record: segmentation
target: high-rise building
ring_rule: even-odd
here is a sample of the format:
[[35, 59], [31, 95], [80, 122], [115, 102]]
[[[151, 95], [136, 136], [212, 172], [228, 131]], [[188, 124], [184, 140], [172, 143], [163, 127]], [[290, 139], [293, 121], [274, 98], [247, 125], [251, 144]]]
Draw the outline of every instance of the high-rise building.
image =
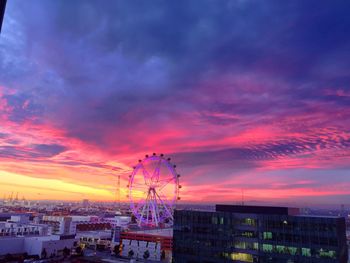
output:
[[215, 212], [176, 210], [174, 216], [173, 257], [175, 263], [190, 262], [280, 262], [292, 263], [313, 262], [321, 263], [325, 262], [329, 263], [333, 262], [346, 263], [348, 258], [345, 229], [345, 219], [341, 217], [306, 216], [298, 214], [298, 210], [282, 207], [242, 206], [217, 205]]

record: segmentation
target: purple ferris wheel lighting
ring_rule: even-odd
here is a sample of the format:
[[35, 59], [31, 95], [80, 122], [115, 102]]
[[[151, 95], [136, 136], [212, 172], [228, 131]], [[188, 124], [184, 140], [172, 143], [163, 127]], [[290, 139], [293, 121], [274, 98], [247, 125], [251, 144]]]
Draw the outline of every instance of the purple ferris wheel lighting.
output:
[[139, 226], [153, 226], [158, 227], [165, 223], [172, 224], [173, 220], [173, 213], [177, 200], [179, 200], [179, 190], [181, 187], [179, 184], [179, 178], [175, 168], [176, 166], [170, 163], [170, 159], [165, 159], [163, 154], [159, 155], [154, 154], [150, 156], [146, 155], [145, 159], [139, 161], [129, 178], [128, 188], [129, 190], [128, 198], [129, 196], [131, 210], [138, 222]]

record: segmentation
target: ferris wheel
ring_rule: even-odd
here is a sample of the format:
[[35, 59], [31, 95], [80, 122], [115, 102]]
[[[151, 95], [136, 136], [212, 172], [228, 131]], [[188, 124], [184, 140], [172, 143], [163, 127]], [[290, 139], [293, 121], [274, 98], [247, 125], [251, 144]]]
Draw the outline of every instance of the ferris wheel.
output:
[[129, 177], [129, 182], [128, 186], [129, 192], [128, 196], [129, 198], [131, 210], [139, 225], [148, 226], [158, 226], [163, 223], [173, 223], [173, 210], [175, 207], [177, 200], [180, 200], [179, 193], [179, 189], [182, 187], [179, 184], [179, 176], [175, 171], [176, 165], [170, 164], [170, 158], [165, 158], [163, 154], [159, 156], [154, 153], [151, 156], [147, 155], [135, 166], [132, 173]]

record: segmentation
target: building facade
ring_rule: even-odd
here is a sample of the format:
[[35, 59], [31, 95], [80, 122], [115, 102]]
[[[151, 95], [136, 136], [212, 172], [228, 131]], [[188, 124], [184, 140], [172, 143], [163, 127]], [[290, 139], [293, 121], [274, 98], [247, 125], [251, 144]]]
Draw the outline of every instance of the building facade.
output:
[[77, 224], [73, 223], [72, 217], [66, 216], [43, 216], [41, 224], [42, 223], [48, 225], [51, 227], [52, 234], [61, 235], [72, 235], [76, 234], [76, 225]]
[[348, 257], [345, 230], [345, 219], [340, 217], [303, 216], [298, 214], [296, 209], [291, 209], [283, 207], [262, 207], [217, 205], [215, 212], [177, 210], [174, 215], [173, 255], [175, 263], [186, 262], [272, 262], [300, 263], [305, 262], [329, 263], [334, 262], [347, 263]]
[[121, 244], [121, 255], [125, 257], [136, 259], [145, 259], [153, 261], [172, 262], [172, 240], [173, 230], [168, 228], [161, 229], [141, 230], [137, 231], [121, 232], [120, 236]]

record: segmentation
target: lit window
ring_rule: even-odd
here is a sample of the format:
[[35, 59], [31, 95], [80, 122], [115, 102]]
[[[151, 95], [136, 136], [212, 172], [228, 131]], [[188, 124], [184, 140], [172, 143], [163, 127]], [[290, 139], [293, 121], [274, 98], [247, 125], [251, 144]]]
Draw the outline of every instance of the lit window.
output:
[[309, 257], [311, 257], [311, 250], [308, 248], [302, 248], [302, 256]]
[[241, 253], [232, 253], [231, 255], [231, 259], [234, 260], [238, 260], [244, 262], [253, 262], [253, 256], [251, 254]]

